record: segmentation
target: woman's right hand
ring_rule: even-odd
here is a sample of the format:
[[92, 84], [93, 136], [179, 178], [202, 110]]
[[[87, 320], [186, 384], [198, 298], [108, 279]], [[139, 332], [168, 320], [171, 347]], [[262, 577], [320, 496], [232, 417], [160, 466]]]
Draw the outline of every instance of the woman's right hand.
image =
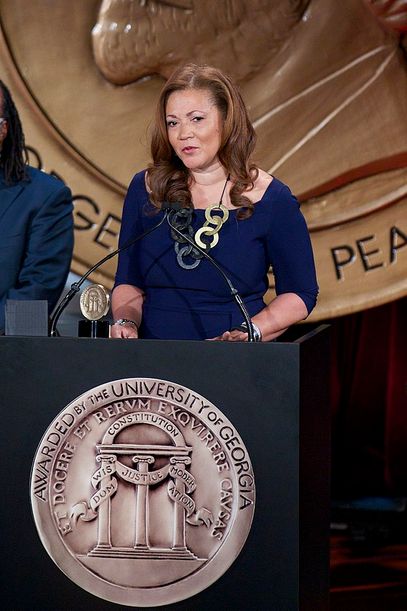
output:
[[136, 286], [123, 284], [115, 287], [112, 294], [112, 315], [115, 322], [111, 327], [111, 338], [138, 339], [138, 327], [142, 319], [142, 312], [144, 297], [143, 291]]
[[111, 327], [111, 338], [137, 339], [138, 339], [138, 330], [137, 326], [133, 323], [128, 322], [123, 324], [113, 324]]

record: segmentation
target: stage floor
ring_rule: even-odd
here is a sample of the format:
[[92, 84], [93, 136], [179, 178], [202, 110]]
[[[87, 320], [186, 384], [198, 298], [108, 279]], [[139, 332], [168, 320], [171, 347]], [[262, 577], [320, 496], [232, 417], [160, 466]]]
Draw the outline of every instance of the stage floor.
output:
[[353, 541], [349, 536], [336, 534], [331, 536], [331, 611], [407, 611], [407, 544], [395, 544], [372, 547]]

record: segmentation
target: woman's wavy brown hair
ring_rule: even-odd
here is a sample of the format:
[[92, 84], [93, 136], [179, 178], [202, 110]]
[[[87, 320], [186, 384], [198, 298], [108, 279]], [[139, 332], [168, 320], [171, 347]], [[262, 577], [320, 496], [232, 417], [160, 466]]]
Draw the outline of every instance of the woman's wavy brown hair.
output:
[[193, 207], [190, 190], [191, 178], [188, 170], [176, 155], [169, 142], [167, 133], [166, 112], [167, 100], [172, 92], [186, 90], [208, 90], [223, 118], [223, 130], [218, 157], [233, 182], [230, 194], [231, 203], [240, 209], [237, 218], [246, 218], [252, 215], [254, 204], [241, 193], [253, 187], [258, 174], [258, 169], [250, 160], [256, 141], [256, 136], [240, 92], [230, 79], [219, 70], [213, 67], [189, 63], [175, 70], [162, 89], [157, 105], [151, 141], [151, 152], [153, 163], [149, 165], [147, 172], [147, 182], [151, 191], [150, 199], [155, 207], [160, 208], [163, 201], [178, 202], [184, 207]]

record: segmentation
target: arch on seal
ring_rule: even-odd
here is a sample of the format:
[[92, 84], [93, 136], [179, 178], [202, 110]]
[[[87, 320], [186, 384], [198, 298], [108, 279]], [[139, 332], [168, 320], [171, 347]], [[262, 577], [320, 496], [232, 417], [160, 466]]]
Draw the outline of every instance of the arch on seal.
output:
[[185, 440], [183, 434], [177, 426], [166, 417], [154, 413], [140, 412], [135, 412], [118, 418], [108, 429], [103, 437], [101, 445], [110, 445], [114, 443], [114, 440], [117, 434], [127, 427], [137, 424], [148, 424], [156, 427], [165, 432], [172, 440], [176, 446], [185, 446]]

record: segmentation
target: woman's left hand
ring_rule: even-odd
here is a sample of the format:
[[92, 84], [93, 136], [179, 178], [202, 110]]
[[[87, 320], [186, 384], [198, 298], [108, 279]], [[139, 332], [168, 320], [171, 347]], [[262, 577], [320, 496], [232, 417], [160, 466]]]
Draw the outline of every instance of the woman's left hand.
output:
[[248, 342], [248, 333], [244, 332], [237, 329], [233, 329], [232, 331], [227, 331], [223, 333], [223, 334], [219, 336], [214, 338], [210, 338], [210, 341], [221, 341], [244, 342]]

